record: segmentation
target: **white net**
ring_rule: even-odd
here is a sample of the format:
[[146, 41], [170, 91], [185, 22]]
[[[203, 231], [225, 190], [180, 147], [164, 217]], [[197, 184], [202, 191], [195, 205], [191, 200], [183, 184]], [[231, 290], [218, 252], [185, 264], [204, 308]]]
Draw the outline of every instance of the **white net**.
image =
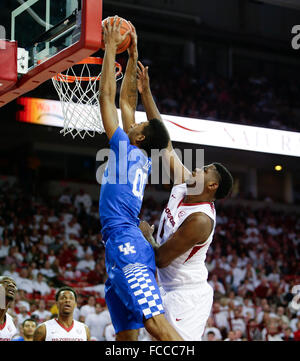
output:
[[[75, 65], [64, 72], [52, 78], [53, 83], [61, 102], [62, 110], [64, 121], [61, 132], [64, 136], [70, 133], [74, 139], [78, 134], [82, 139], [87, 135], [93, 137], [96, 133], [101, 134], [104, 130], [101, 118], [99, 99], [99, 82], [101, 74], [101, 69], [102, 59], [98, 59], [97, 64], [93, 63], [80, 63]], [[122, 78], [121, 66], [116, 62], [116, 82]]]

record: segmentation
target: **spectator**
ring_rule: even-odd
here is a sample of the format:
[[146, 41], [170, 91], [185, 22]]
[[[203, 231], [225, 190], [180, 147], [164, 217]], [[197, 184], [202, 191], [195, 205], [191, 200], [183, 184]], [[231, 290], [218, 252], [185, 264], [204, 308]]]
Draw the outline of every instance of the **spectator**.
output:
[[[64, 205], [68, 205], [72, 204], [72, 200], [71, 191], [69, 187], [68, 187], [66, 188], [65, 188], [63, 192], [59, 198], [58, 202]], [[53, 215], [52, 216], [53, 218]]]
[[112, 323], [108, 325], [105, 328], [104, 333], [104, 337], [106, 341], [114, 341], [116, 340], [116, 336], [114, 328], [112, 324]]
[[45, 299], [40, 299], [38, 305], [38, 309], [31, 313], [32, 317], [36, 317], [39, 324], [40, 323], [44, 322], [50, 319], [52, 315], [50, 311], [46, 310], [46, 304], [44, 300]]
[[281, 306], [277, 307], [277, 309], [276, 315], [277, 315], [279, 319], [280, 320], [284, 323], [289, 324], [290, 322], [289, 318], [285, 315], [285, 308]]
[[17, 319], [18, 325], [21, 325], [24, 321], [30, 317], [30, 312], [28, 312], [29, 306], [28, 308], [24, 305], [20, 305], [19, 309], [19, 313], [17, 315]]
[[213, 333], [213, 336], [215, 341], [220, 340], [222, 340], [222, 336], [220, 331], [218, 328], [214, 327], [214, 322], [212, 317], [209, 317], [207, 321], [207, 324], [204, 332], [203, 339], [204, 340], [209, 341], [208, 336], [209, 333]]
[[51, 289], [48, 285], [44, 280], [44, 277], [42, 273], [38, 273], [37, 278], [37, 280], [33, 282], [33, 290], [40, 293], [43, 296], [47, 295], [51, 293]]
[[283, 341], [293, 341], [295, 340], [293, 332], [291, 328], [292, 327], [286, 327], [280, 335], [280, 337], [281, 337]]
[[224, 341], [236, 341], [236, 339], [235, 332], [233, 331], [229, 331], [228, 334], [227, 338], [224, 339]]
[[297, 327], [295, 332], [294, 333], [294, 340], [296, 341], [300, 341], [300, 321], [298, 321], [296, 325], [296, 327]]
[[219, 302], [215, 302], [213, 305], [212, 316], [214, 323], [218, 329], [222, 332], [222, 330], [227, 330], [229, 329], [228, 318], [228, 311], [223, 309], [224, 310], [221, 310], [221, 306]]
[[92, 254], [86, 253], [84, 259], [79, 261], [76, 267], [76, 269], [84, 272], [88, 272], [94, 269], [96, 264]]
[[70, 263], [68, 263], [67, 265], [66, 263], [66, 268], [63, 277], [64, 280], [73, 280], [80, 279], [80, 278], [82, 275], [82, 273], [78, 270], [75, 269], [75, 266]]
[[209, 331], [208, 333], [207, 331], [206, 340], [207, 341], [217, 341], [216, 336], [214, 332], [215, 331]]
[[89, 327], [90, 331], [92, 337], [96, 337], [94, 338], [99, 341], [104, 341], [104, 333], [105, 327], [111, 323], [111, 320], [109, 312], [106, 308], [102, 308], [101, 304], [97, 303], [96, 302], [95, 309], [95, 313], [88, 313], [86, 317], [85, 318], [85, 322], [88, 327]]
[[0, 237], [0, 263], [3, 262], [8, 255], [10, 246], [9, 245], [9, 240], [7, 238], [3, 241]]
[[37, 322], [34, 319], [28, 318], [24, 320], [20, 328], [21, 333], [23, 336], [22, 338], [22, 336], [18, 338], [14, 338], [13, 341], [33, 341], [33, 337], [35, 330], [37, 326]]
[[297, 323], [300, 322], [300, 310], [298, 311], [297, 312], [297, 317], [293, 318], [290, 322], [290, 326], [292, 329], [294, 333], [297, 329]]
[[91, 295], [91, 296], [88, 297], [88, 303], [85, 305], [81, 306], [80, 311], [80, 317], [81, 315], [84, 319], [85, 320], [88, 314], [94, 314], [96, 311], [95, 307], [96, 301], [95, 297]]
[[[286, 324], [295, 312], [288, 306], [295, 295], [291, 292], [293, 285], [298, 283], [292, 277], [300, 273], [299, 263], [300, 222], [295, 215], [264, 208], [253, 210], [240, 205], [224, 206], [220, 203], [217, 210], [219, 224], [216, 227], [214, 241], [209, 249], [206, 262], [211, 277], [210, 281], [216, 280], [225, 288], [219, 292], [215, 289], [215, 300], [211, 315], [216, 323], [212, 326], [218, 329], [224, 339], [230, 329], [229, 320], [236, 322], [235, 315], [239, 316], [245, 322], [247, 339], [261, 339], [261, 330], [265, 328], [264, 335], [270, 322], [275, 322], [279, 331], [282, 336], [287, 327], [291, 327], [294, 334], [298, 329], [299, 314]], [[82, 211], [76, 221], [77, 209], [71, 204], [62, 204], [55, 199], [47, 200], [40, 196], [33, 201], [27, 196], [25, 202], [15, 184], [4, 195], [2, 186], [0, 189], [0, 238], [7, 247], [9, 254], [2, 261], [3, 274], [12, 276], [16, 280], [20, 277], [24, 279], [23, 285], [35, 284], [38, 272], [44, 274], [51, 291], [46, 297], [30, 293], [31, 288], [21, 289], [17, 292], [14, 313], [18, 314], [22, 306], [26, 307], [27, 312], [34, 312], [39, 298], [46, 299], [50, 307], [53, 300], [54, 287], [60, 287], [60, 282], [77, 282], [78, 291], [104, 298], [104, 285], [106, 276], [103, 247], [99, 235], [99, 221], [95, 205], [89, 215]], [[144, 200], [141, 215], [151, 223], [159, 223], [159, 215], [163, 207], [161, 203], [149, 198]], [[200, 107], [210, 117], [214, 110], [208, 102]], [[79, 237], [68, 230], [69, 222], [72, 229], [77, 222], [80, 226]], [[219, 99], [218, 87], [212, 79], [212, 88], [214, 99]], [[77, 319], [84, 319], [80, 312], [83, 303], [78, 302]], [[236, 324], [235, 337], [243, 339], [244, 335], [238, 336], [240, 328]], [[244, 243], [243, 240], [253, 236], [257, 239]], [[27, 274], [24, 278], [22, 268], [27, 268]], [[80, 263], [83, 268], [77, 270], [76, 265]], [[242, 118], [248, 122], [248, 117], [245, 113]], [[69, 262], [73, 267], [66, 267]], [[259, 231], [249, 232], [255, 228]], [[4, 226], [1, 218], [5, 219]]]
[[237, 261], [235, 260], [233, 261], [231, 261], [230, 266], [231, 266], [231, 270], [226, 278], [227, 283], [231, 284], [233, 289], [233, 290], [237, 290], [244, 278], [246, 273], [244, 269], [238, 267], [237, 265]]
[[234, 317], [230, 317], [229, 319], [229, 323], [231, 330], [235, 331], [237, 330], [241, 330], [242, 332], [242, 334], [244, 334], [246, 330], [246, 325], [243, 317], [240, 310], [236, 309], [234, 311]]
[[278, 328], [278, 324], [274, 321], [273, 320], [268, 323], [267, 327], [262, 330], [262, 339], [266, 341], [282, 341], [281, 335]]
[[222, 283], [218, 281], [218, 278], [216, 274], [213, 274], [212, 278], [211, 279], [208, 283], [211, 285], [214, 290], [214, 293], [220, 293], [221, 295], [225, 295], [225, 289]]
[[250, 319], [247, 324], [246, 329], [247, 340], [250, 341], [258, 341], [262, 340], [262, 336], [260, 330], [260, 328], [255, 319], [253, 318], [254, 319]]
[[27, 292], [29, 294], [33, 293], [33, 280], [29, 278], [28, 269], [27, 267], [23, 267], [20, 272], [19, 277], [16, 278], [16, 283], [19, 290], [23, 290]]
[[82, 205], [84, 209], [87, 214], [89, 214], [91, 210], [92, 202], [92, 200], [89, 194], [87, 193], [82, 189], [80, 189], [79, 193], [75, 196], [74, 205], [76, 208], [78, 214], [80, 211]]
[[50, 280], [56, 277], [56, 274], [51, 267], [51, 265], [49, 261], [47, 260], [44, 265], [44, 267], [40, 269], [40, 273], [48, 279]]
[[77, 237], [80, 237], [81, 227], [79, 223], [78, 223], [76, 218], [74, 216], [67, 224], [65, 227], [65, 234], [68, 240], [71, 234], [72, 235]]
[[17, 267], [16, 263], [11, 263], [9, 267], [9, 270], [5, 270], [3, 273], [3, 276], [5, 276], [9, 277], [13, 279], [15, 279], [19, 278], [19, 273], [16, 271]]
[[86, 278], [88, 283], [92, 285], [103, 284], [104, 278], [104, 269], [105, 269], [102, 263], [101, 262], [97, 262], [95, 266], [95, 268], [88, 272], [87, 276]]

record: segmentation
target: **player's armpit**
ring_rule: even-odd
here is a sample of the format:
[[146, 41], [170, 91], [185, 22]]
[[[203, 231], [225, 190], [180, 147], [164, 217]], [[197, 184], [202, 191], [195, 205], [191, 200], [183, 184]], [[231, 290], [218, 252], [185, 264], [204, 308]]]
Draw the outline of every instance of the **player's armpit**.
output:
[[46, 328], [44, 324], [42, 324], [38, 326], [35, 331], [34, 334], [33, 340], [36, 341], [45, 341], [46, 335]]
[[166, 267], [175, 259], [186, 252], [195, 245], [203, 243], [207, 240], [212, 230], [213, 225], [210, 218], [204, 213], [199, 212], [192, 214], [187, 218], [176, 232], [163, 244], [159, 247], [155, 249], [155, 253], [156, 263], [157, 267], [162, 268]]

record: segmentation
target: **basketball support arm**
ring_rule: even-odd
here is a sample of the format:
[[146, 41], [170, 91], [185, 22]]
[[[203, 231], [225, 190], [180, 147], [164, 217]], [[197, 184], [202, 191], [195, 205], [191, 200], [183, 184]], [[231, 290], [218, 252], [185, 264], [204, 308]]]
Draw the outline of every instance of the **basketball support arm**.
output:
[[122, 83], [120, 93], [120, 106], [122, 118], [123, 128], [127, 134], [131, 125], [135, 123], [135, 112], [137, 104], [138, 95], [137, 86], [137, 64], [138, 54], [136, 38], [134, 42], [133, 35], [132, 38], [132, 44], [128, 50], [129, 56], [127, 64], [126, 69]]
[[[170, 140], [167, 148], [163, 152], [162, 159], [163, 157], [163, 164], [167, 172], [169, 172], [174, 184], [180, 184], [182, 183], [191, 176], [191, 172], [185, 167], [173, 148], [171, 140]], [[153, 97], [150, 86], [150, 83], [148, 75], [148, 68], [145, 68], [146, 73], [145, 77], [144, 86], [141, 95], [142, 102], [145, 109], [148, 120], [155, 118], [160, 120], [163, 122], [162, 118], [154, 100]], [[143, 66], [139, 66], [143, 71]]]
[[101, 115], [102, 120], [105, 131], [110, 140], [119, 125], [119, 121], [117, 111], [115, 104], [116, 88], [115, 71], [115, 67], [116, 47], [108, 42], [106, 45], [104, 57], [100, 82], [100, 95], [99, 99]]

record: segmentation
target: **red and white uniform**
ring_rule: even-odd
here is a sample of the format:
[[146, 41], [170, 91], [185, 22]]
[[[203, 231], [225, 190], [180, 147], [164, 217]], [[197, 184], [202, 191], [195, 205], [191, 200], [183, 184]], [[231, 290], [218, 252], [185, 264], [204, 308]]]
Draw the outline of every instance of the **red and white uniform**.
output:
[[45, 341], [87, 341], [86, 329], [84, 324], [73, 319], [73, 323], [70, 328], [66, 328], [59, 323], [57, 319], [52, 319], [43, 323], [46, 327], [46, 336]]
[[13, 318], [7, 313], [6, 312], [5, 321], [3, 324], [0, 324], [0, 341], [11, 341], [14, 335], [15, 336], [17, 334], [17, 330], [13, 321]]
[[213, 239], [214, 232], [216, 221], [216, 214], [213, 202], [189, 203], [190, 204], [182, 203], [187, 191], [185, 183], [173, 187], [167, 207], [163, 210], [157, 235], [157, 243], [162, 244], [170, 238], [177, 230], [189, 215], [198, 212], [204, 213], [213, 220], [213, 229], [207, 240], [198, 240], [203, 243], [196, 245], [183, 254], [172, 261], [167, 267], [158, 269], [158, 274], [159, 282], [162, 287], [162, 297], [167, 319], [184, 339], [194, 341], [201, 340], [211, 309], [213, 300], [213, 288], [207, 283], [208, 273], [205, 265], [206, 253]]

